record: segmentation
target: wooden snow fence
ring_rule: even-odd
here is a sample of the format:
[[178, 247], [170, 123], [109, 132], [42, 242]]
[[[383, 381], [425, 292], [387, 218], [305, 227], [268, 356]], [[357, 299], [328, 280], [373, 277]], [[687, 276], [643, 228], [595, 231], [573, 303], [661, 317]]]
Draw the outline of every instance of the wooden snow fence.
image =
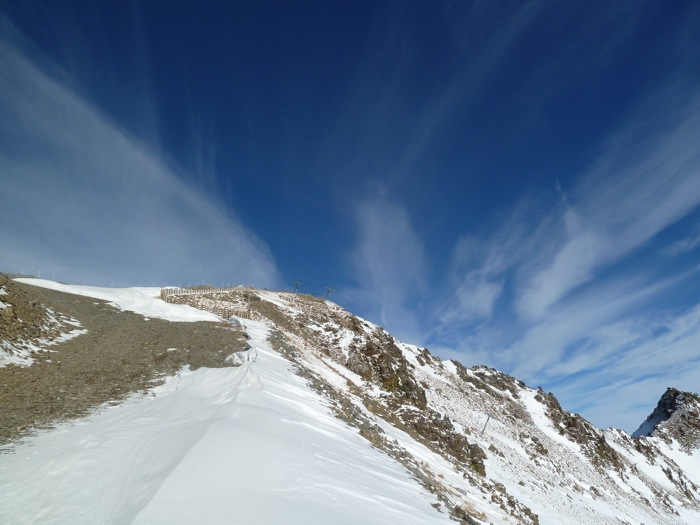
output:
[[249, 303], [245, 305], [240, 304], [242, 297], [240, 293], [246, 289], [237, 285], [236, 287], [166, 288], [161, 289], [160, 298], [167, 303], [176, 304], [185, 304], [201, 310], [208, 311], [225, 319], [235, 316], [251, 320], [251, 311]]

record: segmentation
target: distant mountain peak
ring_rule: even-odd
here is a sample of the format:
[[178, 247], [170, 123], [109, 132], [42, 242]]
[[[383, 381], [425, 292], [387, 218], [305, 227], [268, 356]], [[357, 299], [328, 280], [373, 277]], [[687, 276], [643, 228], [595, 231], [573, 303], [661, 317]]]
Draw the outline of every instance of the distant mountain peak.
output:
[[663, 394], [654, 410], [633, 434], [635, 438], [646, 436], [665, 437], [674, 438], [687, 448], [695, 448], [700, 442], [700, 396], [694, 393], [681, 391], [675, 388], [669, 387]]

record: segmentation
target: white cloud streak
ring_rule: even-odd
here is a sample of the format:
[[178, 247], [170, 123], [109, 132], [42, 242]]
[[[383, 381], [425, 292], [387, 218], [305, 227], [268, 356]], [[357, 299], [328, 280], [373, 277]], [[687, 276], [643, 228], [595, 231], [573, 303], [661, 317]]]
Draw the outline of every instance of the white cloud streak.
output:
[[[565, 386], [557, 393], [566, 406], [620, 385], [621, 407], [604, 418], [602, 407], [590, 402], [590, 417], [600, 417], [598, 424], [611, 424], [620, 410], [635, 411], [631, 418], [643, 420], [649, 407], [632, 406], [632, 401], [645, 399], [651, 406], [667, 386], [677, 386], [681, 377], [690, 389], [697, 389], [700, 373], [684, 369], [684, 364], [700, 361], [700, 319], [695, 308], [683, 298], [698, 268], [665, 273], [667, 259], [654, 258], [656, 237], [693, 213], [700, 207], [700, 97], [684, 102], [664, 92], [667, 111], [654, 112], [643, 107], [625, 131], [614, 138], [603, 155], [561, 202], [536, 218], [521, 205], [503, 225], [476, 238], [463, 238], [458, 242], [453, 259], [455, 291], [436, 316], [438, 344], [444, 346], [446, 336], [465, 352], [467, 360], [481, 359], [526, 381]], [[671, 244], [665, 255], [691, 253], [698, 246], [696, 232]], [[642, 399], [633, 382], [642, 381], [655, 385]]]
[[408, 301], [424, 291], [426, 286], [425, 277], [426, 268], [423, 242], [416, 233], [405, 209], [381, 195], [361, 201], [353, 211], [358, 233], [358, 241], [350, 257], [356, 279], [359, 284], [357, 288], [345, 290], [341, 293], [364, 311], [370, 312], [373, 319], [378, 319], [381, 324], [408, 342], [418, 344], [422, 338], [418, 321], [415, 315], [415, 305], [408, 306]]
[[621, 426], [631, 432], [643, 421], [667, 387], [674, 387], [685, 390], [696, 391], [700, 376], [698, 369], [700, 362], [700, 303], [676, 315], [662, 313], [611, 325], [598, 330], [597, 340], [583, 352], [573, 356], [569, 363], [561, 363], [564, 369], [557, 372], [573, 373], [565, 368], [573, 366], [584, 372], [573, 381], [564, 381], [557, 387], [559, 396], [568, 400], [573, 410], [583, 410], [600, 426]]
[[691, 234], [681, 239], [674, 242], [666, 248], [665, 253], [670, 257], [674, 257], [692, 252], [693, 251], [700, 246], [700, 225], [697, 225]]
[[[681, 122], [671, 129], [664, 129], [649, 137], [640, 137], [637, 129], [630, 130], [612, 146], [574, 192], [574, 205], [565, 213], [566, 235], [563, 240], [557, 238], [556, 254], [550, 262], [530, 276], [519, 300], [519, 310], [522, 315], [539, 319], [555, 304], [578, 286], [591, 280], [598, 269], [621, 258], [638, 248], [666, 228], [684, 217], [700, 203], [700, 151], [696, 139], [700, 130], [700, 98], [691, 101], [683, 110]], [[643, 143], [642, 147], [632, 146], [636, 142]]]
[[271, 287], [280, 281], [276, 267], [267, 247], [218, 204], [184, 182], [178, 171], [143, 144], [133, 138], [102, 113], [30, 60], [13, 41], [6, 37], [0, 39], [0, 61], [3, 71], [0, 80], [0, 172], [2, 183], [0, 198], [0, 267], [8, 271], [43, 272], [42, 276], [104, 284], [183, 284], [199, 282], [226, 283], [250, 283]]

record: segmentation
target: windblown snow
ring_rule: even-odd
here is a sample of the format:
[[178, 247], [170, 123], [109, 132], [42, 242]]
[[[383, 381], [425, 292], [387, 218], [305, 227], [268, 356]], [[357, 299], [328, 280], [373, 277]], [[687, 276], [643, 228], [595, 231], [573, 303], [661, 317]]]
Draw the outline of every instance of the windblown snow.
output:
[[[184, 370], [147, 394], [15, 444], [13, 452], [0, 455], [0, 522], [16, 524], [175, 523], [240, 524], [414, 524], [451, 523], [616, 525], [700, 524], [700, 465], [695, 454], [668, 436], [634, 439], [621, 430], [601, 430], [561, 408], [555, 398], [495, 370], [479, 367], [468, 369], [453, 361], [442, 362], [425, 350], [398, 342], [378, 327], [320, 299], [307, 304], [292, 294], [251, 290], [254, 299], [269, 306], [266, 321], [230, 320], [245, 325], [250, 348], [231, 357], [240, 367]], [[33, 279], [30, 283], [106, 300], [125, 310], [176, 321], [217, 320], [213, 314], [156, 299], [159, 289], [114, 289], [71, 286]], [[374, 359], [388, 373], [378, 382], [360, 358]], [[271, 342], [281, 334], [290, 353], [283, 352]], [[356, 424], [336, 416], [350, 413]], [[377, 350], [383, 340], [391, 351]]]
[[[0, 522], [16, 524], [93, 524], [100, 523], [315, 524], [400, 523], [427, 524], [451, 521], [431, 507], [432, 498], [400, 465], [373, 447], [355, 431], [332, 415], [323, 398], [306, 387], [305, 382], [290, 370], [290, 364], [266, 344], [267, 327], [259, 323], [245, 320], [251, 348], [239, 357], [244, 365], [234, 368], [185, 370], [148, 396], [135, 398], [121, 406], [107, 408], [99, 414], [39, 435], [16, 447], [15, 453], [0, 455]], [[190, 308], [162, 303], [142, 289], [108, 291], [96, 288], [93, 296], [154, 316], [179, 320], [196, 318]], [[91, 293], [91, 288], [55, 285], [64, 292]]]

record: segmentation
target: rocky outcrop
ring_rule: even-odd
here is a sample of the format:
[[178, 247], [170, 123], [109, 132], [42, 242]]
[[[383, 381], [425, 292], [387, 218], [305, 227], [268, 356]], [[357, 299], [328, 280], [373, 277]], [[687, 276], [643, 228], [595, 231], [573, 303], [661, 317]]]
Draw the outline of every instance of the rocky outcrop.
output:
[[633, 437], [654, 436], [665, 440], [676, 439], [686, 450], [691, 451], [700, 447], [700, 396], [694, 393], [680, 391], [674, 388], [668, 388], [662, 396], [654, 410], [633, 434]]
[[1, 273], [0, 275], [0, 367], [12, 364], [29, 365], [32, 361], [31, 355], [35, 352], [40, 351], [57, 339], [64, 333], [69, 332], [80, 325], [76, 320], [56, 312], [40, 303], [35, 297], [20, 285]]

